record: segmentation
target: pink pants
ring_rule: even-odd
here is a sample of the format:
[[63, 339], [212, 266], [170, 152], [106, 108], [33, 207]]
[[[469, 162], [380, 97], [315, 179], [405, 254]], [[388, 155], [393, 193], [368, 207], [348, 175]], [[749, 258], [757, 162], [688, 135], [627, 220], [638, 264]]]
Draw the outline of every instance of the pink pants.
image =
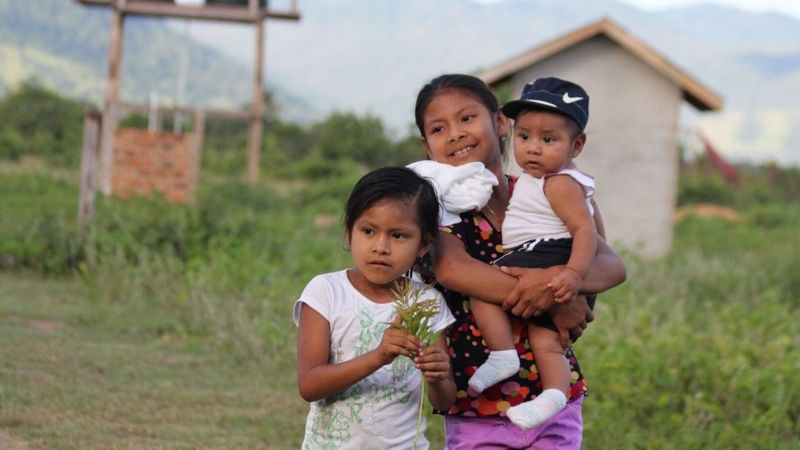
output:
[[508, 450], [512, 449], [551, 450], [576, 450], [581, 448], [582, 438], [582, 395], [567, 403], [565, 408], [549, 420], [534, 428], [527, 430], [522, 430], [505, 418], [477, 418], [450, 416], [445, 416], [445, 450]]

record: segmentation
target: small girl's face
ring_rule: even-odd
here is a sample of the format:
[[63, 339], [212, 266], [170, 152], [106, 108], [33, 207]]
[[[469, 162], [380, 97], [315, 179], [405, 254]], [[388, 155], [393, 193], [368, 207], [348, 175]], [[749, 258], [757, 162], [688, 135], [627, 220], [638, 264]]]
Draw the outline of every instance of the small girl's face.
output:
[[435, 161], [456, 166], [471, 162], [483, 162], [488, 168], [501, 167], [502, 161], [498, 137], [506, 133], [507, 121], [501, 113], [492, 113], [486, 106], [473, 96], [458, 89], [446, 89], [439, 92], [430, 101], [423, 114], [424, 138], [424, 146], [429, 157]]
[[355, 267], [350, 273], [351, 282], [362, 294], [375, 301], [392, 301], [391, 290], [394, 286], [394, 282], [413, 266], [417, 258], [425, 254], [429, 246], [423, 243], [422, 231], [416, 220], [416, 211], [412, 202], [395, 199], [384, 199], [378, 201], [359, 215], [349, 233], [349, 242]]
[[515, 159], [519, 166], [528, 174], [538, 178], [548, 174], [556, 173], [569, 165], [573, 158], [579, 155], [585, 143], [585, 135], [565, 116], [547, 111], [531, 110], [520, 113], [515, 121], [513, 134]]

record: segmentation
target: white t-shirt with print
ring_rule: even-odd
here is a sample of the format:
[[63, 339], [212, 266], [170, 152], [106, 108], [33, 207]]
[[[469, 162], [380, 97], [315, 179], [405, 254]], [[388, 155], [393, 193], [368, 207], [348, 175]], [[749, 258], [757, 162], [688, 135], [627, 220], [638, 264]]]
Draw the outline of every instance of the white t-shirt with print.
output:
[[[421, 374], [408, 357], [398, 357], [390, 364], [386, 365], [341, 393], [334, 396], [311, 403], [306, 423], [303, 449], [355, 449], [359, 450], [410, 449], [413, 441], [417, 422], [417, 410], [421, 394]], [[376, 303], [361, 294], [349, 281], [346, 270], [316, 276], [307, 285], [294, 306], [294, 323], [298, 325], [303, 302], [321, 315], [330, 323], [330, 364], [338, 363], [350, 360], [378, 347], [385, 329], [396, 315], [392, 303]], [[439, 314], [431, 323], [435, 332], [444, 329], [455, 321], [441, 294], [435, 289], [416, 282], [425, 292], [419, 299], [436, 298], [439, 302]], [[429, 444], [422, 434], [418, 441], [418, 448], [427, 449]]]

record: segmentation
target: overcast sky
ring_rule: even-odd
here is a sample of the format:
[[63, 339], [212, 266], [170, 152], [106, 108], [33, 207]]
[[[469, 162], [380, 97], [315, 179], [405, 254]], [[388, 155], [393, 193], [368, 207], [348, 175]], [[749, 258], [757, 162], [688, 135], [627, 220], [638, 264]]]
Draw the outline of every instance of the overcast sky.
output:
[[[701, 3], [713, 3], [730, 6], [753, 11], [765, 12], [766, 11], [777, 11], [800, 18], [800, 0], [619, 0], [619, 1], [633, 5], [642, 9], [653, 10], [662, 9], [672, 7], [677, 7]], [[474, 1], [486, 3], [493, 3], [503, 0], [474, 0]]]
[[691, 0], [619, 0], [643, 9], [661, 9], [669, 7], [676, 7], [699, 3], [713, 3], [726, 5], [759, 12], [770, 11], [777, 11], [800, 18], [800, 1], [796, 0]]

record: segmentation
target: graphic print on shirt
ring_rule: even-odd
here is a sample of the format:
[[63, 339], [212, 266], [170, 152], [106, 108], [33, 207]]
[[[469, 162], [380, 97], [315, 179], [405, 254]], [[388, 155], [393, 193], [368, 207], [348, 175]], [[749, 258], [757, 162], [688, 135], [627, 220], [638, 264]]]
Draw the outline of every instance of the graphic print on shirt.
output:
[[[391, 365], [385, 366], [341, 393], [317, 402], [317, 412], [313, 418], [312, 433], [307, 436], [305, 448], [338, 448], [350, 440], [351, 428], [357, 425], [364, 433], [370, 433], [371, 426], [379, 415], [380, 404], [389, 402], [406, 403], [410, 401], [412, 386], [408, 386], [409, 379], [416, 369], [409, 358], [400, 356], [394, 359]], [[357, 312], [360, 328], [359, 336], [353, 348], [353, 357], [359, 356], [376, 348], [381, 341], [388, 323], [375, 320], [368, 308], [362, 308]], [[339, 362], [344, 361], [342, 348], [331, 348], [332, 361]]]

